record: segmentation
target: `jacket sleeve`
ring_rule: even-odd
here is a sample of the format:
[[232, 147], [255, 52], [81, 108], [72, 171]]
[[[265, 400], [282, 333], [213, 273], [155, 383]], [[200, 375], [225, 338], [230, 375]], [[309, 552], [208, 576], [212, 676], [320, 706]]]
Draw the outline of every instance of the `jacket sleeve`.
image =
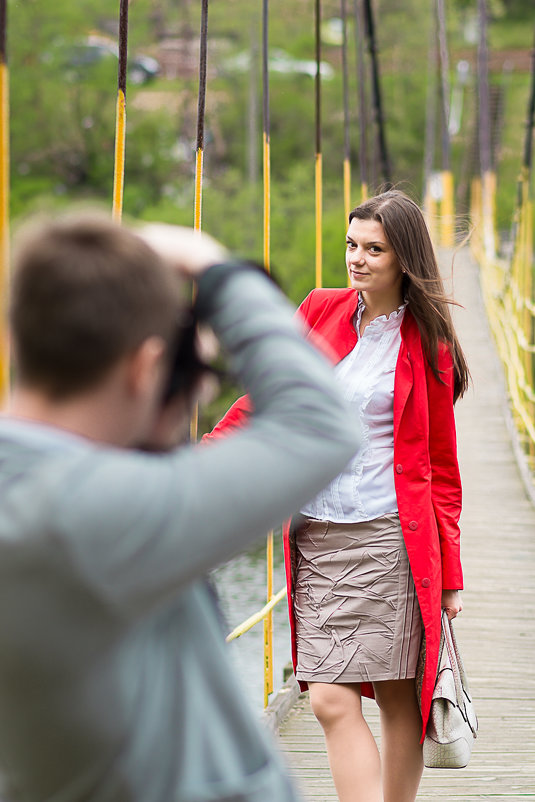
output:
[[327, 361], [305, 341], [293, 317], [293, 308], [266, 278], [253, 272], [231, 272], [225, 281], [209, 293], [209, 284], [199, 290], [208, 301], [206, 319], [231, 357], [235, 373], [247, 389], [254, 409], [249, 425], [208, 446], [188, 445], [169, 455], [149, 455], [109, 449], [93, 449], [55, 476], [54, 503], [58, 505], [58, 530], [68, 539], [72, 558], [95, 591], [127, 616], [143, 615], [151, 607], [176, 594], [219, 563], [226, 560], [290, 516], [340, 472], [360, 443]]
[[243, 395], [235, 401], [218, 423], [214, 427], [211, 432], [204, 434], [200, 442], [204, 443], [219, 439], [228, 435], [235, 430], [239, 429], [247, 425], [253, 412], [251, 401], [248, 395]]
[[460, 557], [460, 532], [458, 524], [462, 505], [462, 490], [457, 455], [456, 429], [453, 402], [454, 376], [452, 360], [448, 347], [442, 343], [438, 357], [438, 366], [442, 381], [437, 380], [429, 366], [427, 368], [428, 401], [429, 405], [429, 444], [432, 478], [431, 489], [433, 506], [439, 533], [442, 562], [442, 589], [463, 589], [463, 578]]

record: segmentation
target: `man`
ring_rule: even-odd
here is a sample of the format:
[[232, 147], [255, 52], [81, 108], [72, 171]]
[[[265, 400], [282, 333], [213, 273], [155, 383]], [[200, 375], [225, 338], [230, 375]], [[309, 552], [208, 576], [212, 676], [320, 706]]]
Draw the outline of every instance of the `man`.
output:
[[[20, 246], [14, 276], [10, 315], [17, 375], [9, 414], [0, 421], [0, 770], [2, 799], [30, 802], [209, 802], [289, 802], [295, 798], [273, 749], [243, 704], [228, 663], [212, 593], [202, 576], [294, 511], [339, 472], [358, 446], [326, 362], [302, 340], [285, 299], [261, 273], [232, 262], [218, 243], [179, 229], [152, 226], [139, 236], [100, 219], [79, 218], [50, 223], [27, 234]], [[255, 405], [250, 427], [212, 446], [187, 446], [161, 454], [131, 449], [139, 444], [163, 452], [177, 443], [196, 384], [189, 357], [184, 359], [185, 387], [165, 405], [172, 347], [185, 316], [177, 286], [177, 276], [196, 280], [198, 315], [213, 328]]]

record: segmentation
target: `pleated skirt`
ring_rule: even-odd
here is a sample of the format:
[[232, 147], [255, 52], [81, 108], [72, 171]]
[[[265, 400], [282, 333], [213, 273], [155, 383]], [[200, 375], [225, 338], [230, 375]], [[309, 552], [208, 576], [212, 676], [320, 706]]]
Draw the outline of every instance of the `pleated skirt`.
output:
[[411, 678], [415, 676], [422, 634], [422, 624], [420, 611], [398, 515], [389, 514], [371, 521], [353, 524], [343, 524], [307, 519], [296, 533], [296, 567], [294, 595], [298, 662], [296, 676], [298, 680], [332, 683], [354, 683]]

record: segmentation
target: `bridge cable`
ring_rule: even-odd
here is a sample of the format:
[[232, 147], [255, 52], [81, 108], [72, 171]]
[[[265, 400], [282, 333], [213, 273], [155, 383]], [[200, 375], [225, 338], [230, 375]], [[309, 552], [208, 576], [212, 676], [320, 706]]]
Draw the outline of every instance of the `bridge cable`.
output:
[[[7, 52], [7, 0], [0, 0], [0, 298], [6, 299], [8, 293], [9, 275], [9, 78]], [[9, 387], [9, 345], [7, 317], [4, 313], [0, 323], [0, 406], [7, 398]]]
[[203, 171], [204, 143], [206, 96], [207, 52], [208, 26], [208, 0], [202, 0], [201, 11], [200, 50], [199, 75], [198, 103], [197, 122], [196, 153], [195, 186], [194, 209], [194, 227], [196, 231], [200, 231], [202, 222], [202, 193]]
[[441, 107], [442, 179], [441, 237], [441, 244], [446, 247], [452, 247], [454, 243], [454, 188], [453, 175], [451, 169], [451, 148], [449, 130], [450, 105], [449, 100], [450, 89], [449, 80], [449, 59], [447, 43], [445, 8], [444, 0], [436, 0], [436, 17], [440, 71], [440, 81], [439, 86], [441, 101]]
[[[269, 74], [269, 0], [263, 0], [262, 15], [262, 80], [263, 102], [263, 258], [266, 269], [269, 273], [271, 260], [270, 247], [271, 209], [270, 128], [270, 97]], [[264, 707], [267, 707], [269, 694], [273, 693], [273, 613], [270, 607], [265, 616], [263, 622], [264, 646]], [[274, 545], [273, 530], [267, 534], [266, 547], [266, 600], [268, 605], [273, 597], [273, 575]]]
[[116, 109], [113, 198], [112, 218], [117, 221], [121, 221], [123, 208], [125, 159], [126, 125], [126, 93], [127, 71], [128, 37], [128, 16], [129, 0], [120, 0], [119, 23], [118, 83]]
[[386, 142], [385, 125], [382, 104], [377, 47], [375, 32], [375, 25], [371, 0], [364, 0], [366, 31], [370, 58], [371, 62], [372, 92], [373, 104], [378, 137], [379, 150], [381, 169], [381, 173], [387, 188], [391, 187], [391, 166]]
[[341, 0], [342, 40], [342, 60], [343, 82], [343, 101], [344, 123], [344, 150], [343, 173], [344, 203], [344, 211], [345, 225], [347, 225], [349, 214], [351, 210], [351, 159], [350, 136], [349, 92], [348, 58], [347, 35], [347, 15], [346, 0]]
[[478, 75], [479, 117], [478, 121], [479, 137], [479, 153], [482, 193], [482, 203], [483, 243], [487, 258], [492, 259], [495, 254], [494, 223], [494, 196], [495, 178], [492, 168], [490, 97], [488, 74], [488, 44], [487, 40], [488, 16], [486, 0], [478, 0], [479, 32], [478, 55]]
[[430, 32], [428, 50], [428, 66], [426, 96], [426, 111], [423, 174], [423, 186], [424, 210], [426, 221], [432, 240], [436, 241], [437, 215], [436, 201], [433, 195], [431, 183], [435, 157], [435, 150], [437, 119], [437, 66], [438, 56], [436, 22], [436, 5], [431, 13]]
[[[202, 0], [200, 39], [199, 77], [197, 121], [195, 177], [194, 190], [194, 230], [200, 233], [202, 222], [202, 196], [205, 118], [206, 95], [207, 51], [208, 25], [208, 0]], [[190, 420], [190, 440], [195, 443], [198, 438], [198, 424], [199, 420], [198, 407], [196, 402]]]
[[316, 242], [315, 277], [315, 284], [317, 288], [322, 286], [322, 150], [321, 127], [321, 0], [315, 0], [315, 56], [316, 62], [315, 85], [315, 204]]
[[364, 57], [364, 32], [365, 26], [363, 0], [354, 0], [355, 34], [356, 42], [357, 62], [359, 125], [359, 163], [361, 183], [361, 203], [368, 198], [368, 146], [367, 134], [368, 124], [366, 78], [366, 71]]

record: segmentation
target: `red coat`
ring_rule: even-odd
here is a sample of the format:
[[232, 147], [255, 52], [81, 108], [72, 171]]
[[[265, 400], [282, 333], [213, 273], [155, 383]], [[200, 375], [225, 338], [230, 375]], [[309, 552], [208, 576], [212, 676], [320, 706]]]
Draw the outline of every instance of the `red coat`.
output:
[[[461, 486], [456, 451], [456, 437], [453, 407], [453, 369], [449, 349], [443, 344], [439, 350], [438, 364], [443, 382], [436, 379], [424, 356], [418, 326], [407, 308], [401, 328], [401, 345], [395, 372], [394, 405], [394, 476], [400, 521], [415, 584], [426, 635], [426, 659], [421, 702], [424, 734], [428, 718], [437, 666], [440, 632], [441, 593], [443, 589], [462, 589], [463, 585], [460, 557], [458, 521], [461, 509]], [[353, 321], [359, 295], [354, 289], [319, 289], [311, 292], [299, 309], [310, 328], [308, 336], [336, 363], [350, 353], [358, 340]], [[246, 396], [236, 402], [211, 433], [215, 438], [244, 423], [251, 409]], [[294, 667], [296, 663], [295, 625], [292, 600], [291, 553], [288, 523], [284, 531], [285, 557]], [[371, 684], [364, 683], [361, 691], [366, 695], [373, 695]]]

